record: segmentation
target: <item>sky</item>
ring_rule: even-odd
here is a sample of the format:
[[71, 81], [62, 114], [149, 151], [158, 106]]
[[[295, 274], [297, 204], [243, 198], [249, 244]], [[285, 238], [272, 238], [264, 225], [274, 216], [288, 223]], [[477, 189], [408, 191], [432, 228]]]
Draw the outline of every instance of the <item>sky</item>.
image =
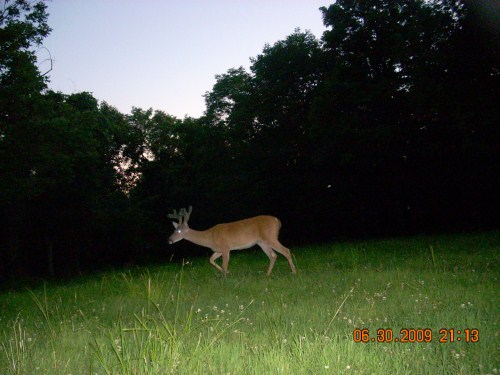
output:
[[[273, 44], [293, 33], [296, 28], [310, 31], [319, 38], [325, 30], [319, 8], [334, 2], [326, 0], [88, 0], [53, 0], [48, 2], [49, 24], [53, 31], [42, 43], [50, 52], [53, 62], [53, 69], [49, 74], [49, 88], [67, 94], [85, 91], [91, 92], [96, 99], [106, 102], [124, 113], [130, 113], [132, 107], [160, 110], [179, 118], [201, 116], [205, 109], [203, 94], [213, 88], [216, 74], [226, 73], [228, 69], [242, 66], [249, 71], [250, 59], [261, 53], [265, 44]], [[42, 63], [49, 55], [43, 48], [39, 53], [40, 69], [43, 73], [48, 67], [48, 62]]]

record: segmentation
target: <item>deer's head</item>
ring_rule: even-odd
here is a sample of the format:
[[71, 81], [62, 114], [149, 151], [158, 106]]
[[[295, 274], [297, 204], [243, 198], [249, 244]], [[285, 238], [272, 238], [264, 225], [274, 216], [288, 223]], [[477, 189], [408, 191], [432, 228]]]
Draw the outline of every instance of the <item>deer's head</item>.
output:
[[169, 245], [182, 240], [189, 231], [188, 221], [192, 210], [192, 206], [189, 206], [188, 211], [184, 208], [180, 209], [178, 214], [175, 209], [172, 214], [168, 214], [167, 216], [172, 219], [177, 219], [178, 222], [173, 221], [172, 223], [175, 229], [168, 240]]

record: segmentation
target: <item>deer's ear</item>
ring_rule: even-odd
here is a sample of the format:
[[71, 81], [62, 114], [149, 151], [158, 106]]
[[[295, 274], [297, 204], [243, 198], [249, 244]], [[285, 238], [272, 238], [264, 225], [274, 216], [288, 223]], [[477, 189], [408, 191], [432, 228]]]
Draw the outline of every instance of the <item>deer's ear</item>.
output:
[[172, 222], [173, 225], [176, 230], [178, 226], [178, 223], [174, 222]]

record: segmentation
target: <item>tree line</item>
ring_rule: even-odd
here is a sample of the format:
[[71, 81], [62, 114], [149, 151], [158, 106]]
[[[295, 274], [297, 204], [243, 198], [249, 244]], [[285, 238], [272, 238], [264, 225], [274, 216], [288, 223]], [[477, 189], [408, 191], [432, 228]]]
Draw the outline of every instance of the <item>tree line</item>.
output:
[[104, 266], [170, 260], [176, 251], [196, 251], [187, 247], [168, 248], [166, 240], [172, 228], [166, 215], [172, 209], [193, 205], [192, 226], [203, 229], [220, 222], [236, 220], [259, 214], [271, 214], [281, 218], [284, 244], [315, 243], [349, 237], [361, 238], [429, 232], [491, 229], [499, 226], [499, 62], [498, 10], [487, 1], [441, 0], [375, 0], [367, 2], [341, 0], [321, 9], [325, 30], [320, 40], [311, 33], [297, 29], [285, 39], [266, 46], [251, 62], [250, 70], [238, 67], [216, 76], [215, 86], [205, 94], [206, 110], [202, 117], [178, 119], [159, 110], [135, 108], [128, 115], [84, 92], [69, 95], [47, 89], [49, 75], [37, 68], [36, 50], [51, 31], [44, 1], [6, 0], [0, 7], [0, 281], [15, 276], [48, 275], [64, 276]]

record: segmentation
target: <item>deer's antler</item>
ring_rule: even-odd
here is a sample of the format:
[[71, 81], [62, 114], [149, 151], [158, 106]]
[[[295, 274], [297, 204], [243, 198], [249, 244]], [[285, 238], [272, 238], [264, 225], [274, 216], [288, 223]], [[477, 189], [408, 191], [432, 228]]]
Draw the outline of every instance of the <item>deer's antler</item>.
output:
[[183, 209], [180, 210], [178, 214], [176, 209], [174, 209], [172, 214], [168, 214], [167, 217], [173, 219], [177, 219], [179, 222], [179, 224], [182, 223], [183, 215]]
[[179, 222], [179, 224], [182, 224], [182, 222], [186, 223], [189, 219], [190, 215], [192, 211], [192, 206], [189, 206], [188, 210], [184, 209], [186, 208], [181, 208], [179, 211], [179, 213], [174, 209], [172, 214], [168, 214], [167, 217], [173, 219], [177, 219]]
[[187, 222], [189, 219], [190, 215], [192, 212], [192, 206], [189, 206], [187, 212], [184, 208], [184, 222]]

